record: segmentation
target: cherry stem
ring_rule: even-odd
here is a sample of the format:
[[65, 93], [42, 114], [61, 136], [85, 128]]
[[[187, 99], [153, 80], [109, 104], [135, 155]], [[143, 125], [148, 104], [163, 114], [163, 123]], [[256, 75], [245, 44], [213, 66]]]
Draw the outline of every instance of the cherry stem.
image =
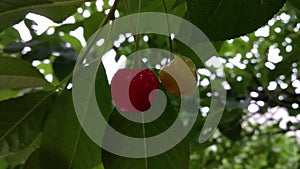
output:
[[[135, 42], [135, 51], [138, 51], [139, 49], [139, 34], [137, 33], [138, 29], [139, 21], [139, 17], [138, 17], [135, 30], [134, 31], [134, 27], [131, 19], [130, 18], [130, 23], [132, 32], [136, 32], [136, 34], [134, 33], [136, 35], [133, 35]], [[133, 64], [133, 68], [140, 68], [142, 67], [141, 56], [137, 53], [135, 53], [134, 58]], [[126, 9], [127, 15], [130, 15], [131, 13], [130, 5], [129, 4], [128, 0], [124, 0], [124, 4]], [[138, 13], [141, 11], [141, 0], [139, 0]]]
[[[168, 36], [169, 34], [168, 38], [169, 50], [172, 54], [173, 50], [172, 43], [171, 35], [170, 24], [168, 15], [167, 15], [168, 13], [166, 5], [165, 0], [161, 0], [163, 7], [164, 11], [166, 14], [167, 27], [168, 31]], [[173, 60], [173, 55], [171, 54], [169, 58], [171, 60]]]

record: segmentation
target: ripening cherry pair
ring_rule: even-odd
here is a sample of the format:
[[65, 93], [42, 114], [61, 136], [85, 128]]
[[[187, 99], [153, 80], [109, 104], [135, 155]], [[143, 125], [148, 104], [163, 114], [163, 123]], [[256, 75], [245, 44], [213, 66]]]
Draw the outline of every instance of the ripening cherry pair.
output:
[[[152, 70], [148, 69], [132, 69], [126, 68], [124, 69], [120, 69], [113, 77], [111, 83], [111, 89], [112, 97], [114, 101], [116, 107], [122, 112], [130, 113], [134, 113], [143, 112], [149, 109], [153, 100], [154, 100], [156, 95], [156, 91], [159, 87], [159, 81], [157, 77]], [[196, 67], [192, 61], [193, 60], [183, 56], [179, 56], [181, 57], [176, 57], [169, 63], [162, 68], [159, 73], [160, 82], [161, 82], [166, 91], [176, 96], [186, 96], [190, 94], [194, 91], [197, 86], [197, 82]]]

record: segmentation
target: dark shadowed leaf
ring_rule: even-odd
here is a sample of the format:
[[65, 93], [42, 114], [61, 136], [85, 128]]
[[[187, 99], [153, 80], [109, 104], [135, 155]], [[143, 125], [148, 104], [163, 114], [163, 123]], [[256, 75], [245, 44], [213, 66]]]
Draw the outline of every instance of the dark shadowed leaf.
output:
[[41, 151], [37, 150], [36, 151], [32, 153], [30, 157], [27, 159], [23, 169], [44, 169], [41, 167], [40, 158], [39, 160], [40, 156], [40, 152]]
[[215, 41], [220, 40], [229, 39], [241, 36], [254, 31], [259, 28], [275, 15], [284, 4], [286, 0], [253, 0], [249, 1], [245, 0], [241, 0], [237, 1], [233, 0], [188, 0], [188, 10], [189, 16], [192, 22], [202, 30], [210, 39]]
[[18, 98], [7, 100], [0, 102], [0, 155], [8, 155], [12, 153], [17, 152], [25, 148], [31, 144], [33, 140], [37, 137], [41, 130], [43, 126], [46, 117], [51, 106], [53, 97], [51, 93], [39, 92], [22, 96]]
[[19, 22], [24, 18], [27, 13], [32, 12], [33, 12], [44, 15], [48, 17], [56, 22], [61, 22], [66, 19], [69, 15], [75, 12], [77, 7], [78, 6], [84, 2], [84, 0], [80, 1], [76, 0], [36, 0], [27, 1], [11, 0], [4, 0], [0, 2], [0, 18], [1, 22], [0, 27], [0, 32], [12, 25], [13, 25]]
[[103, 65], [104, 64], [100, 64], [98, 70], [96, 79], [95, 83], [95, 87], [96, 97], [99, 107], [103, 116], [108, 120], [110, 114], [111, 114], [113, 106], [112, 105], [112, 99], [110, 86], [108, 83], [108, 81], [105, 69]]
[[31, 154], [34, 152], [39, 148], [41, 140], [41, 134], [39, 134], [39, 136], [35, 138], [31, 145], [30, 145], [24, 149], [20, 151], [17, 152], [19, 153], [15, 153], [11, 155], [5, 157], [6, 162], [7, 161], [11, 168], [16, 168], [25, 162], [23, 161], [26, 160], [31, 156]]
[[0, 88], [3, 89], [22, 89], [26, 88], [43, 87], [44, 87], [50, 84], [44, 79], [44, 78], [42, 74], [28, 62], [24, 61], [24, 60], [6, 57], [0, 57]]
[[[105, 168], [110, 169], [167, 169], [188, 169], [189, 161], [189, 144], [184, 140], [177, 145], [168, 151], [159, 155], [151, 157], [145, 158], [133, 158], [121, 157], [111, 153], [103, 150], [102, 156], [102, 160]], [[126, 119], [119, 114], [115, 108], [110, 118], [110, 125], [123, 134], [133, 137], [143, 138], [143, 130], [142, 123], [134, 123]], [[171, 106], [167, 106], [163, 115], [153, 122], [145, 124], [145, 131], [146, 137], [153, 136], [165, 131], [172, 123], [177, 114]]]
[[59, 80], [63, 80], [66, 77], [72, 72], [75, 65], [76, 61], [75, 59], [68, 58], [64, 56], [60, 56], [56, 58], [53, 64], [53, 69], [55, 74]]
[[90, 140], [81, 127], [79, 123], [74, 109], [72, 100], [71, 91], [64, 91], [56, 100], [54, 103], [54, 106], [50, 113], [46, 122], [45, 127], [43, 131], [42, 142], [40, 150], [40, 160], [43, 169], [91, 169], [101, 163], [101, 151], [100, 147]]

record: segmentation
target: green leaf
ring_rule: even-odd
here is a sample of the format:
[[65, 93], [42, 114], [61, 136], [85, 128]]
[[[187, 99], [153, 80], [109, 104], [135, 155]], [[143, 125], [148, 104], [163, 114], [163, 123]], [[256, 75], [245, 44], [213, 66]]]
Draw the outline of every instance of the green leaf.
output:
[[47, 114], [52, 102], [52, 94], [44, 92], [39, 92], [22, 96], [18, 98], [7, 100], [0, 102], [0, 155], [8, 155], [12, 153], [17, 152], [29, 146], [38, 135], [41, 131]]
[[96, 98], [99, 105], [99, 107], [103, 116], [104, 116], [107, 121], [113, 109], [111, 92], [110, 87], [110, 86], [108, 83], [108, 81], [105, 69], [103, 65], [103, 63], [102, 62], [99, 66], [98, 71], [96, 77], [95, 86]]
[[103, 164], [99, 165], [93, 168], [94, 169], [104, 169], [103, 165], [101, 165]]
[[71, 15], [76, 12], [77, 8], [82, 4], [82, 2], [73, 3], [76, 5], [72, 5], [65, 7], [67, 6], [60, 6], [48, 7], [44, 7], [32, 9], [33, 10], [29, 12], [31, 12], [45, 16], [57, 23], [63, 22], [63, 21]]
[[300, 1], [298, 0], [288, 0], [289, 3], [295, 8], [300, 9]]
[[82, 25], [84, 29], [84, 38], [87, 40], [98, 30], [100, 26], [102, 21], [105, 17], [106, 15], [103, 13], [98, 12], [92, 15], [88, 18], [83, 21], [82, 24]]
[[15, 29], [11, 27], [9, 28], [4, 31], [0, 33], [0, 41], [2, 45], [7, 45], [16, 41], [17, 40], [21, 39], [20, 38], [19, 32]]
[[16, 90], [0, 90], [0, 101], [7, 100], [8, 99], [17, 97], [19, 95], [20, 91]]
[[192, 22], [202, 30], [210, 39], [214, 41], [234, 38], [254, 31], [259, 28], [263, 25], [277, 13], [281, 7], [282, 7], [286, 0], [238, 0], [240, 1], [232, 0], [188, 0], [188, 8], [189, 16]]
[[[139, 9], [139, 1], [128, 1], [128, 6], [129, 4], [130, 11], [128, 11], [128, 10], [125, 4], [126, 4], [126, 1], [125, 1], [118, 6], [118, 10], [122, 13], [125, 14], [143, 12], [165, 12], [164, 9], [163, 4], [161, 0], [151, 0], [146, 1], [141, 1], [140, 7], [141, 5], [140, 12]], [[183, 5], [185, 4], [181, 1], [183, 0], [167, 0], [166, 2], [165, 0], [166, 8], [168, 9], [166, 9], [169, 14], [171, 14], [183, 17], [184, 14], [186, 10], [186, 8], [180, 9], [175, 8], [179, 6], [179, 5]]]
[[56, 22], [61, 22], [66, 19], [69, 15], [75, 12], [77, 5], [79, 5], [85, 1], [83, 0], [33, 0], [29, 1], [9, 0], [4, 0], [0, 2], [0, 18], [1, 22], [0, 27], [0, 32], [9, 27], [19, 22], [24, 18], [27, 13], [32, 12], [33, 12], [44, 15], [52, 19]]
[[[151, 157], [145, 158], [130, 158], [118, 156], [109, 152], [103, 150], [102, 157], [103, 164], [105, 169], [188, 169], [189, 161], [189, 155], [190, 153], [189, 148], [189, 144], [184, 140], [177, 145], [168, 151], [159, 155]], [[165, 131], [172, 123], [177, 114], [170, 105], [165, 108], [163, 115], [156, 120], [150, 123], [145, 123], [145, 130], [143, 133], [143, 128], [141, 123], [137, 123], [130, 121], [121, 116], [115, 108], [109, 120], [109, 122], [112, 127], [122, 134], [127, 135], [133, 137], [143, 138], [144, 132], [146, 137], [153, 136]], [[161, 145], [157, 145], [158, 147]]]
[[2, 169], [6, 169], [7, 167], [7, 163], [4, 159], [0, 159], [0, 168]]
[[55, 100], [53, 109], [49, 115], [44, 128], [43, 133], [41, 146], [40, 151], [40, 163], [43, 169], [86, 169], [91, 169], [101, 163], [101, 150], [99, 146], [92, 142], [82, 129], [79, 123], [74, 109], [72, 100], [71, 91], [65, 91]]
[[68, 34], [65, 34], [61, 37], [63, 41], [70, 43], [73, 48], [76, 49], [76, 53], [78, 56], [82, 48], [82, 46], [79, 40], [75, 37]]
[[3, 89], [22, 89], [26, 88], [43, 87], [44, 87], [50, 84], [44, 79], [44, 78], [42, 74], [28, 62], [24, 61], [24, 60], [6, 57], [0, 57], [0, 88]]
[[10, 167], [14, 167], [24, 163], [24, 161], [28, 159], [28, 157], [30, 157], [32, 153], [36, 151], [36, 149], [38, 149], [40, 145], [41, 139], [40, 135], [33, 141], [34, 142], [23, 150], [19, 152], [9, 156], [5, 157], [6, 161], [10, 164]]
[[44, 169], [41, 166], [39, 156], [40, 158], [40, 152], [41, 151], [37, 150], [36, 151], [32, 153], [30, 157], [27, 159], [25, 164], [23, 168], [24, 169]]

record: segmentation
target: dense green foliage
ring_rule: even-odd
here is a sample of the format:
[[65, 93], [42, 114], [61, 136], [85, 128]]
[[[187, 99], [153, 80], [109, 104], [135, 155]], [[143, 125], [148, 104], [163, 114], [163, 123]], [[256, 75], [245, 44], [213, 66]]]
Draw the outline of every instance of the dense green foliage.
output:
[[[113, 169], [186, 169], [211, 168], [228, 169], [236, 168], [257, 169], [263, 168], [288, 169], [300, 168], [299, 132], [300, 122], [300, 35], [300, 0], [294, 0], [182, 0], [125, 0], [86, 2], [82, 0], [31, 0], [25, 1], [5, 0], [0, 2], [0, 156], [0, 169]], [[192, 59], [198, 68], [199, 88], [201, 99], [197, 121], [187, 137], [172, 149], [160, 155], [144, 159], [127, 158], [118, 156], [101, 149], [86, 134], [78, 122], [74, 108], [70, 84], [73, 70], [77, 58], [84, 45], [72, 32], [78, 28], [83, 30], [83, 37], [86, 42], [97, 29], [115, 18], [138, 12], [166, 12], [189, 20], [204, 32], [213, 43], [225, 68], [227, 97], [226, 107], [218, 128], [209, 140], [201, 144], [197, 140], [209, 109], [211, 97], [209, 77], [202, 63], [193, 52], [176, 40], [170, 42], [168, 37], [152, 34], [137, 36], [124, 36], [124, 40], [112, 49], [116, 53], [115, 61], [124, 56], [128, 56], [138, 49], [157, 48], [171, 50], [178, 55], [183, 55]], [[178, 110], [178, 98], [168, 94], [169, 100], [163, 115], [155, 121], [143, 127], [139, 124], [130, 122], [120, 116], [112, 106], [110, 88], [103, 64], [102, 64], [98, 71], [95, 87], [99, 106], [107, 120], [118, 131], [129, 136], [142, 137], [155, 135], [167, 129], [173, 122]], [[38, 33], [36, 22], [28, 17], [28, 12], [42, 15], [57, 23], [50, 26], [43, 33]], [[22, 22], [31, 35], [31, 40], [24, 41], [13, 25]], [[74, 22], [63, 22], [67, 18], [73, 18]]]

